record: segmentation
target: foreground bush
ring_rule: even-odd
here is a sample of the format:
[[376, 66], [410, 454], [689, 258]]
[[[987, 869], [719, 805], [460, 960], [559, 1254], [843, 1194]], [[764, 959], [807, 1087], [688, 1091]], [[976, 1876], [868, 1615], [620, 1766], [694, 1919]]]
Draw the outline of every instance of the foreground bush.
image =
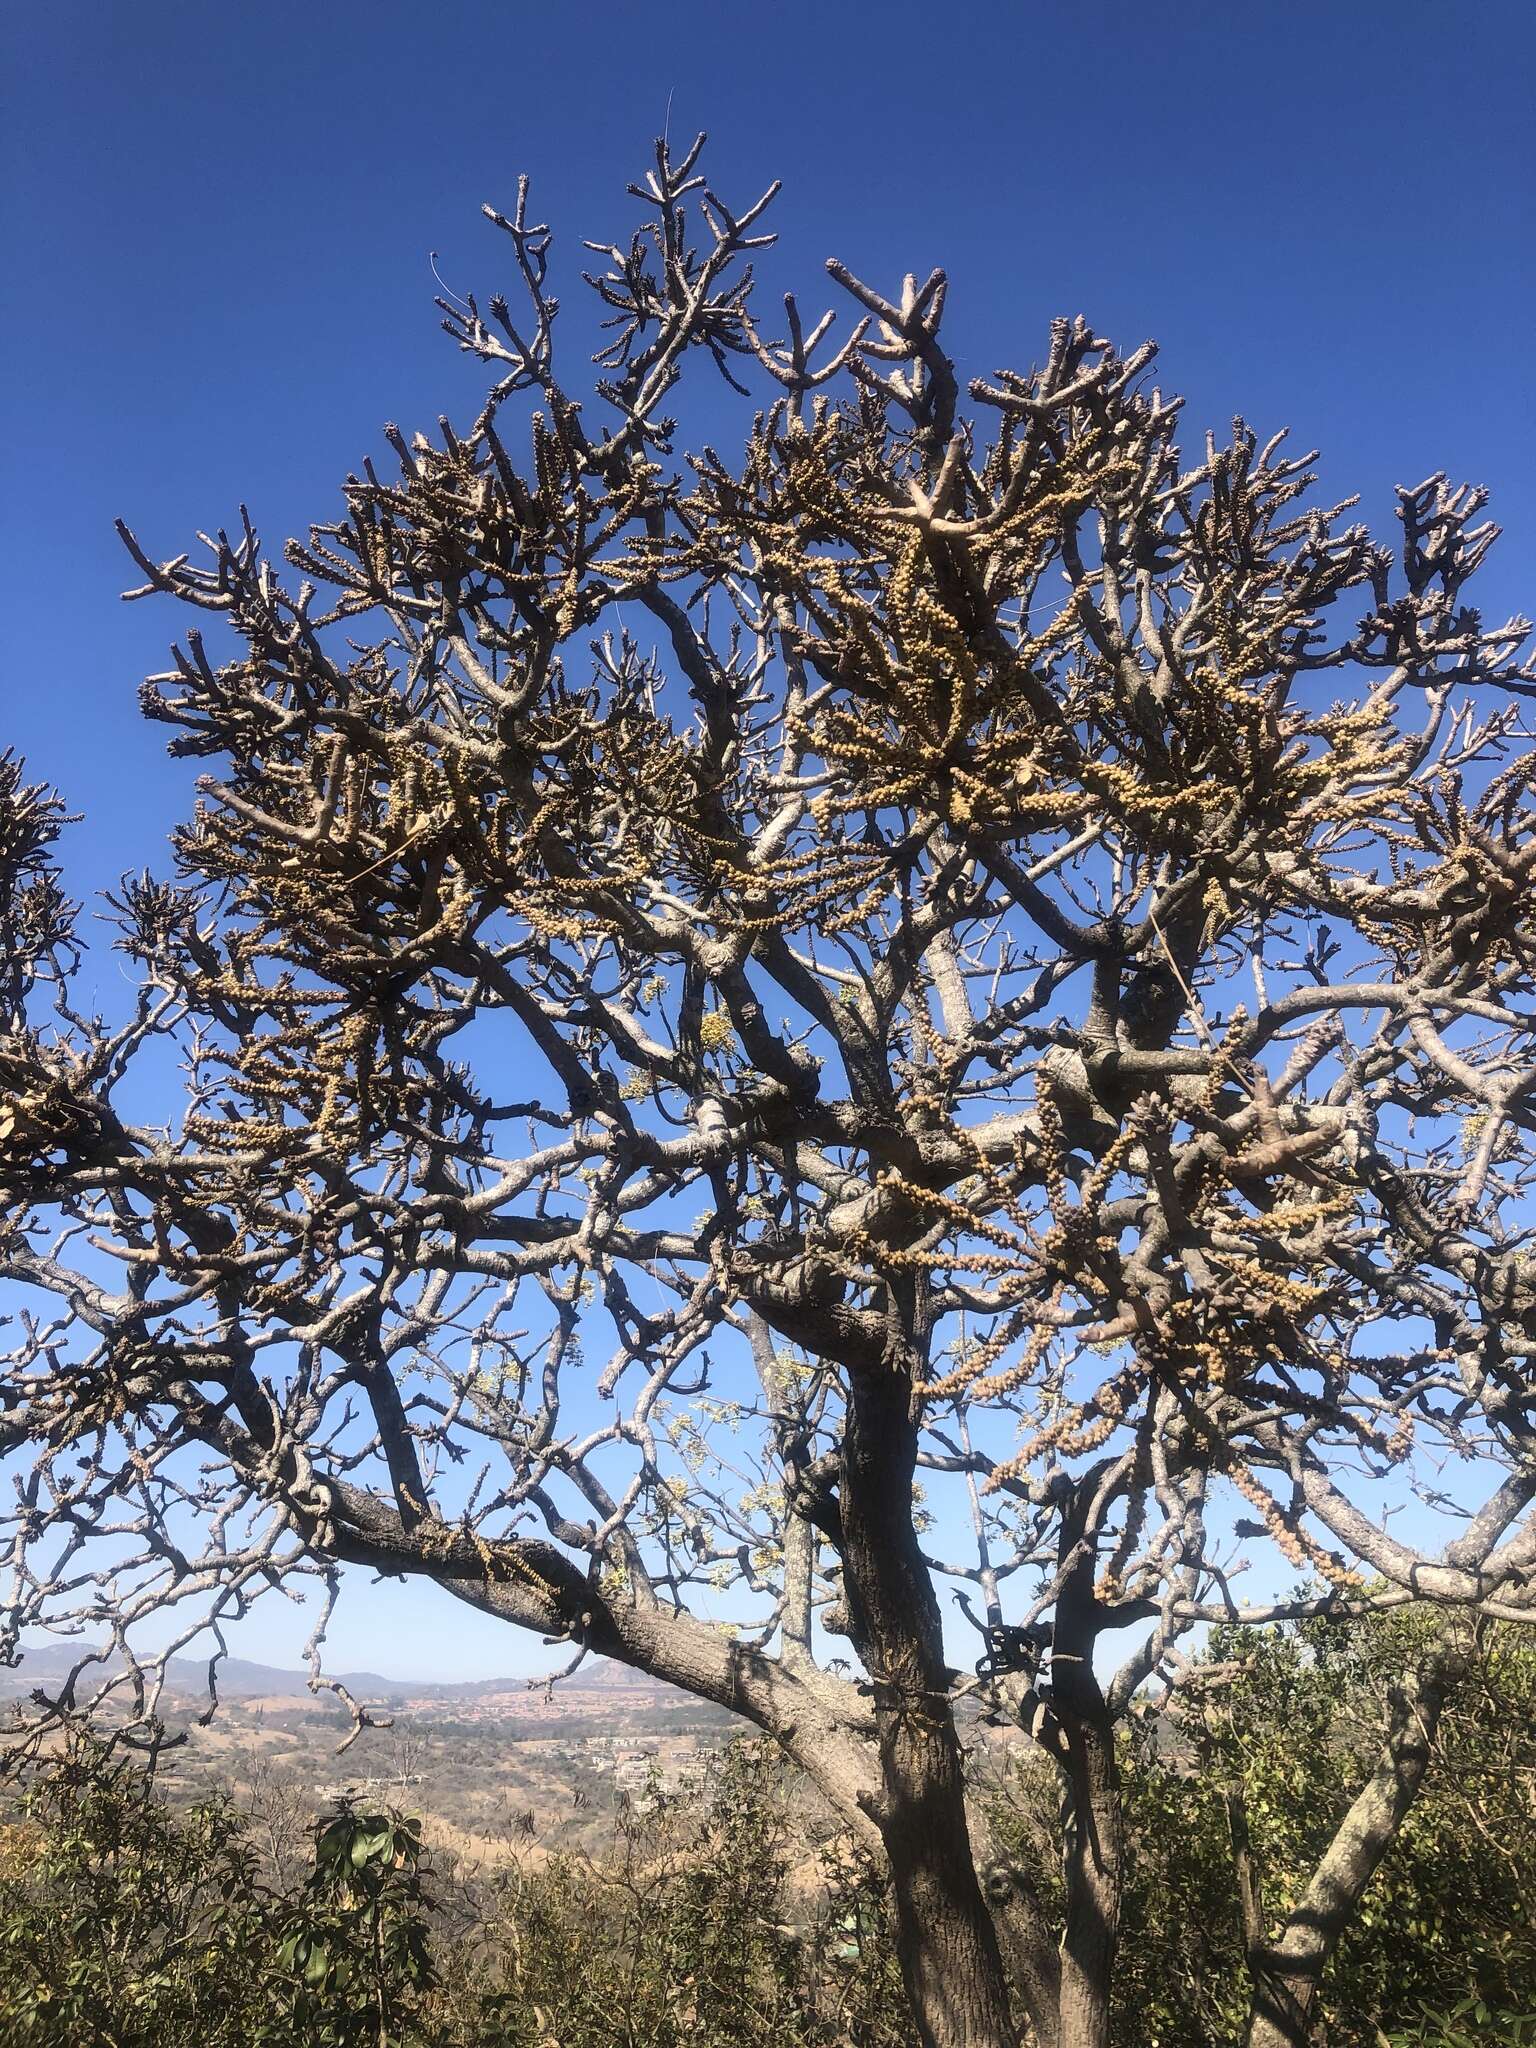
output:
[[686, 2042], [700, 2047], [903, 2048], [909, 2037], [884, 1891], [861, 1857], [828, 1844], [814, 1888], [801, 1884], [809, 1846], [773, 1790], [768, 1759], [740, 1747], [722, 1757], [710, 1788], [621, 1810], [611, 1851], [600, 1860], [576, 1853], [451, 1884], [427, 1865], [417, 1822], [345, 1808], [321, 1819], [309, 1872], [284, 1887], [257, 1860], [243, 1816], [227, 1801], [175, 1811], [145, 1772], [81, 1736], [33, 1781], [0, 1846], [0, 2041], [38, 2048], [410, 2048], [667, 2048]]
[[621, 1808], [608, 1855], [559, 1855], [535, 1871], [511, 1865], [490, 1886], [482, 1923], [462, 1949], [478, 1958], [476, 1996], [489, 2040], [509, 2039], [572, 2048], [671, 2048], [674, 2043], [830, 2048], [847, 2041], [865, 2048], [906, 2048], [910, 2035], [883, 1885], [866, 1860], [826, 1842], [814, 1854], [804, 1824], [787, 1810], [782, 1773], [771, 1755], [740, 1744], [725, 1753], [711, 1782]]
[[34, 2048], [78, 2048], [99, 2042], [117, 2048], [160, 2048], [160, 2044], [250, 2040], [264, 2008], [264, 1900], [242, 1820], [229, 1806], [206, 1806], [178, 1816], [156, 1797], [149, 1776], [81, 1741], [39, 1778], [0, 1841], [0, 2039]]
[[[769, 1749], [735, 1744], [680, 1790], [622, 1802], [604, 1853], [558, 1852], [478, 1873], [431, 1862], [416, 1822], [344, 1806], [321, 1817], [307, 1870], [288, 1875], [257, 1854], [246, 1819], [229, 1802], [176, 1810], [143, 1771], [82, 1738], [35, 1776], [0, 1840], [0, 2042], [32, 2048], [618, 2048], [912, 2048], [885, 1880], [875, 1864], [820, 1822]], [[1261, 1921], [1289, 1914], [1317, 1852], [1373, 1766], [1390, 1681], [1420, 1650], [1433, 1618], [1411, 1611], [1362, 1623], [1310, 1621], [1285, 1632], [1218, 1631], [1208, 1647], [1200, 1713], [1136, 1729], [1120, 1755], [1128, 1830], [1125, 1986], [1113, 2013], [1115, 2048], [1229, 2048], [1243, 2033], [1254, 1956], [1239, 1867]], [[1511, 1629], [1480, 1642], [1447, 1703], [1427, 1785], [1321, 1983], [1312, 2038], [1330, 2048], [1536, 2048], [1536, 1647]], [[1049, 1906], [1061, 1855], [1053, 1787], [1037, 1765], [1010, 1771], [995, 1791], [997, 1832]]]
[[285, 1894], [264, 1880], [242, 1814], [223, 1800], [177, 1812], [157, 1793], [152, 1776], [81, 1737], [32, 1784], [0, 1853], [0, 2040], [33, 2048], [220, 2048], [226, 2043], [259, 2048], [375, 2048], [424, 2041], [425, 1998], [433, 1983], [418, 1823], [342, 1808], [318, 1827], [312, 1870]]
[[[1192, 1707], [1178, 1719], [1134, 1723], [1120, 1750], [1128, 1866], [1122, 1934], [1123, 1970], [1112, 2015], [1115, 2048], [1227, 2048], [1244, 2038], [1254, 1972], [1273, 1929], [1293, 1911], [1320, 1853], [1377, 1764], [1392, 1687], [1439, 1625], [1430, 1610], [1410, 1609], [1361, 1621], [1314, 1618], [1280, 1631], [1214, 1630], [1200, 1669], [1219, 1683], [1191, 1688]], [[1531, 2048], [1536, 2042], [1536, 1646], [1518, 1629], [1500, 1629], [1474, 1644], [1445, 1703], [1434, 1760], [1421, 1794], [1324, 1972], [1310, 2038], [1325, 2048]], [[1057, 1831], [1054, 1783], [1035, 1765], [1011, 1774], [999, 1810], [1000, 1831], [1051, 1898], [1050, 1850]]]

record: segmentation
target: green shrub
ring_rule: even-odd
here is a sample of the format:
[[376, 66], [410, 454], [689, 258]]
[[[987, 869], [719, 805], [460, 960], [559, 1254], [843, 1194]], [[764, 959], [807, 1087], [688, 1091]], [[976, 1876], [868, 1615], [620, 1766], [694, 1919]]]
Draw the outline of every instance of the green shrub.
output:
[[[1197, 1716], [1133, 1725], [1120, 1746], [1129, 1866], [1114, 2007], [1116, 2048], [1226, 2048], [1243, 2037], [1250, 1992], [1225, 1797], [1240, 1791], [1271, 1929], [1293, 1904], [1380, 1753], [1387, 1691], [1439, 1624], [1432, 1611], [1408, 1609], [1359, 1621], [1315, 1619], [1285, 1629], [1213, 1631], [1206, 1667], [1238, 1670]], [[1512, 1626], [1493, 1630], [1445, 1706], [1435, 1760], [1420, 1795], [1341, 1939], [1322, 1981], [1317, 2039], [1333, 2048], [1460, 2048], [1463, 2037], [1490, 2048], [1536, 2048], [1536, 1966], [1536, 1638]], [[1026, 1758], [1013, 1774], [998, 1818], [1019, 1859], [1039, 1869], [1041, 1896], [1052, 1905], [1057, 1786], [1044, 1761]]]
[[824, 1881], [798, 1884], [811, 1852], [785, 1805], [777, 1764], [750, 1744], [728, 1750], [708, 1775], [667, 1797], [657, 1791], [618, 1813], [611, 1850], [599, 1860], [574, 1852], [449, 1890], [431, 1869], [416, 1821], [344, 1805], [321, 1820], [309, 1869], [285, 1888], [258, 1864], [243, 1817], [225, 1800], [178, 1812], [159, 1796], [149, 1775], [82, 1737], [35, 1777], [0, 1849], [0, 2040], [32, 2048], [560, 2048], [910, 2048], [884, 1890], [862, 1859], [830, 1842], [817, 1862]]
[[249, 2039], [269, 1992], [261, 1971], [266, 1903], [242, 1821], [226, 1803], [211, 1803], [177, 1815], [155, 1793], [151, 1777], [136, 1765], [114, 1761], [82, 1738], [31, 1784], [15, 1821], [6, 1828], [0, 1863], [0, 2039], [33, 2048], [160, 2048]]
[[[13, 1824], [0, 1831], [0, 2042], [33, 2048], [912, 2048], [884, 1878], [818, 1815], [771, 1746], [739, 1743], [706, 1762], [691, 1783], [622, 1803], [604, 1851], [531, 1855], [482, 1874], [431, 1865], [417, 1821], [343, 1805], [320, 1821], [307, 1867], [290, 1876], [260, 1860], [244, 1819], [226, 1800], [175, 1810], [144, 1771], [81, 1737], [33, 1777]], [[1240, 1789], [1270, 1912], [1292, 1901], [1378, 1753], [1383, 1691], [1434, 1619], [1410, 1612], [1365, 1623], [1317, 1622], [1278, 1632], [1217, 1631], [1207, 1656], [1238, 1671], [1197, 1720], [1137, 1727], [1121, 1749], [1130, 1870], [1114, 2018], [1116, 2048], [1227, 2048], [1242, 2036], [1248, 1991], [1225, 1798]], [[1515, 1630], [1497, 1630], [1447, 1705], [1434, 1770], [1325, 1975], [1318, 2041], [1339, 2048], [1536, 2048], [1536, 1644]], [[1044, 1760], [1026, 1751], [998, 1795], [998, 1823], [1049, 1912], [1056, 1899], [1057, 1786]]]
[[298, 2040], [317, 2048], [383, 2048], [427, 2041], [425, 2008], [438, 1979], [432, 1956], [420, 1822], [386, 1813], [364, 1813], [345, 1803], [319, 1827], [313, 1868], [295, 1897], [283, 1901], [270, 1920], [275, 1932], [278, 1994], [254, 2037], [260, 2048], [281, 2048]]
[[[569, 2048], [856, 2048], [908, 2048], [911, 2038], [884, 1893], [865, 1863], [833, 1842], [814, 1858], [783, 1797], [782, 1766], [766, 1748], [740, 1743], [724, 1752], [708, 1775], [666, 1796], [655, 1790], [617, 1815], [612, 1848], [603, 1858], [560, 1854], [536, 1869], [509, 1866], [500, 1876], [479, 1934], [476, 2004], [486, 2042], [553, 2043]], [[821, 1876], [815, 1885], [794, 1883], [813, 1863]]]

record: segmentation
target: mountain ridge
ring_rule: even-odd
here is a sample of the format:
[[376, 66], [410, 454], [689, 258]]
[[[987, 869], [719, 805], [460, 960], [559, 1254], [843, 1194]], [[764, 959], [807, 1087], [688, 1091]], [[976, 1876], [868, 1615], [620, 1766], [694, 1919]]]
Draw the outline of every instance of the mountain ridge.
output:
[[[511, 1674], [501, 1677], [463, 1681], [387, 1677], [375, 1671], [327, 1673], [365, 1702], [396, 1697], [473, 1700], [504, 1693], [531, 1689], [545, 1683], [544, 1675]], [[0, 1696], [13, 1696], [65, 1679], [74, 1667], [103, 1645], [23, 1644], [18, 1665], [0, 1669]], [[220, 1695], [229, 1699], [292, 1695], [309, 1691], [309, 1672], [229, 1656], [220, 1661], [215, 1677]], [[639, 1690], [662, 1697], [672, 1696], [677, 1688], [606, 1659], [590, 1659], [560, 1683], [560, 1690], [593, 1691]], [[203, 1659], [179, 1657], [169, 1660], [168, 1679], [172, 1692], [206, 1694], [209, 1663]]]

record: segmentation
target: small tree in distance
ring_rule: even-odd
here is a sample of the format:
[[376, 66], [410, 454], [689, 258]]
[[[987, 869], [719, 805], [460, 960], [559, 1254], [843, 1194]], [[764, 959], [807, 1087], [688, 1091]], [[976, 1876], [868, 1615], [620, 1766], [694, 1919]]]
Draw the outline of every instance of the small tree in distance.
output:
[[[546, 227], [499, 213], [523, 302], [441, 300], [447, 328], [496, 380], [468, 428], [388, 438], [395, 469], [348, 478], [342, 514], [271, 564], [251, 524], [162, 562], [124, 530], [144, 583], [198, 618], [143, 704], [208, 771], [176, 846], [179, 882], [130, 877], [112, 903], [140, 995], [126, 1024], [76, 1005], [74, 914], [54, 864], [62, 803], [11, 766], [0, 807], [2, 1271], [17, 1287], [2, 1428], [18, 1460], [7, 1626], [85, 1631], [120, 1654], [103, 1679], [150, 1721], [164, 1662], [135, 1647], [146, 1620], [180, 1648], [276, 1586], [324, 1585], [314, 1676], [341, 1563], [428, 1578], [484, 1612], [672, 1681], [767, 1730], [889, 1870], [915, 2027], [936, 2048], [1105, 2042], [1125, 1864], [1115, 1728], [1183, 1682], [1199, 1625], [1431, 1602], [1472, 1615], [1531, 1613], [1536, 1262], [1530, 1254], [1535, 933], [1527, 624], [1487, 627], [1466, 592], [1495, 535], [1478, 492], [1435, 478], [1399, 493], [1397, 554], [1311, 499], [1312, 461], [1239, 425], [1186, 463], [1146, 345], [1124, 358], [1081, 321], [1056, 323], [1040, 365], [960, 388], [941, 339], [942, 271], [888, 299], [833, 263], [859, 322], [841, 341], [786, 300], [782, 340], [752, 310], [750, 264], [770, 198], [733, 215], [697, 170], [702, 139], [631, 188], [645, 219], [592, 277], [611, 333], [585, 407], [557, 366]], [[1425, 1773], [1455, 1631], [1404, 1674], [1379, 1761], [1296, 1912], [1257, 1931], [1250, 1950], [1254, 2048], [1304, 2041], [1319, 1975]], [[1016, 1718], [1057, 1765], [1065, 1798], [1064, 1925], [1055, 1926], [969, 1806], [957, 1700]], [[750, 399], [738, 450], [678, 455], [666, 406], [681, 377], [710, 363]], [[178, 1053], [184, 1099], [152, 1126], [118, 1105]], [[42, 1719], [88, 1697], [95, 1650]], [[942, 1621], [979, 1631], [967, 1671]]]

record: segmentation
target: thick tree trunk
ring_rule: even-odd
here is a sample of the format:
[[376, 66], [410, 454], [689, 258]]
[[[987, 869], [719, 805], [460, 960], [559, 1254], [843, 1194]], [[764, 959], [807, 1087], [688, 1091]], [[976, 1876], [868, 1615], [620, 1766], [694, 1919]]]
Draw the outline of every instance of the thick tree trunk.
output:
[[1418, 1794], [1431, 1760], [1447, 1686], [1456, 1664], [1453, 1651], [1431, 1658], [1396, 1690], [1384, 1752], [1375, 1772], [1353, 1803], [1274, 1945], [1263, 1944], [1256, 1879], [1247, 1861], [1246, 1825], [1239, 1800], [1233, 1799], [1233, 1836], [1246, 1917], [1252, 1922], [1249, 1963], [1255, 1983], [1245, 2048], [1307, 2048], [1312, 2039], [1311, 2017], [1322, 1975], [1341, 1935]]
[[1124, 1828], [1113, 1732], [1106, 1715], [1102, 1724], [1066, 1724], [1071, 1757], [1065, 1816], [1064, 1868], [1066, 1883], [1066, 1915], [1062, 1947], [1057, 2048], [1107, 2048], [1110, 2036], [1110, 2002], [1119, 1935], [1124, 1876]]
[[885, 1375], [857, 1375], [850, 1393], [840, 1502], [845, 1590], [852, 1638], [873, 1680], [883, 1791], [875, 1814], [891, 1868], [903, 1975], [923, 2048], [1018, 2048], [996, 1935], [975, 1868], [966, 1815], [963, 1763], [950, 1705], [938, 1606], [912, 1521], [911, 1488], [917, 1451], [909, 1380], [896, 1369]]
[[1016, 2042], [996, 1936], [976, 1878], [964, 1809], [963, 1771], [954, 1731], [948, 1720], [900, 1707], [881, 1717], [881, 1747], [886, 1803], [880, 1826], [892, 1872], [903, 1974], [921, 2040], [935, 2048], [1015, 2048]]
[[1063, 1747], [1063, 1868], [1067, 1912], [1062, 1940], [1057, 2048], [1107, 2048], [1110, 2036], [1111, 1993], [1118, 1947], [1124, 1880], [1124, 1822], [1113, 1718], [1092, 1667], [1101, 1617], [1094, 1589], [1095, 1558], [1092, 1545], [1081, 1540], [1075, 1513], [1066, 1519], [1063, 1537], [1064, 1572], [1058, 1598], [1052, 1656], [1052, 1709]]

